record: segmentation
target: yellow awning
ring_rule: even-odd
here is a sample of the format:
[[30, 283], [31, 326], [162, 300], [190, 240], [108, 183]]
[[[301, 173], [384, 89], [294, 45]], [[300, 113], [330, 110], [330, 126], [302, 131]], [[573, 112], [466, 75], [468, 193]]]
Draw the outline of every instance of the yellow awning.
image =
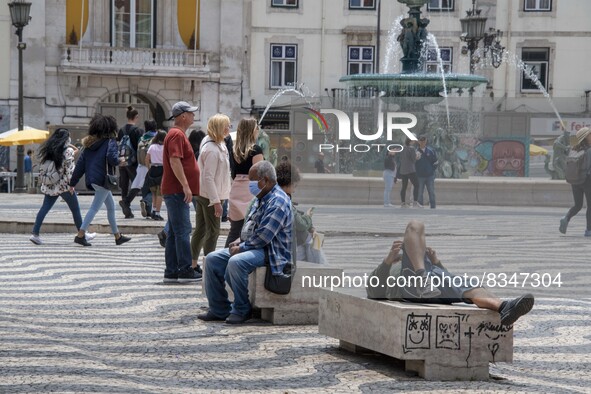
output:
[[23, 130], [11, 134], [4, 138], [0, 139], [0, 145], [5, 146], [11, 146], [24, 145], [43, 142], [48, 138], [49, 132], [45, 130], [41, 130], [31, 128]]

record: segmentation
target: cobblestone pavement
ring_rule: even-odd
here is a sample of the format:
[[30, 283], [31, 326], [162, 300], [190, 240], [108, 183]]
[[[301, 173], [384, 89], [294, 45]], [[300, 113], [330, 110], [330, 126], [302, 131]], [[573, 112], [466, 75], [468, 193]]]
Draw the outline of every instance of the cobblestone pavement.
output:
[[[582, 237], [584, 217], [575, 218], [567, 236], [560, 236], [555, 229], [562, 210], [502, 208], [445, 207], [435, 210], [334, 207], [316, 207], [316, 227], [327, 234], [324, 248], [332, 264], [343, 267], [350, 276], [368, 272], [379, 262], [394, 237], [401, 234], [409, 218], [416, 217], [427, 222], [428, 240], [452, 272], [466, 272], [477, 275], [486, 272], [561, 272], [563, 289], [532, 289], [537, 298], [534, 310], [515, 325], [514, 363], [492, 365], [490, 382], [429, 382], [406, 374], [396, 361], [382, 357], [354, 355], [338, 349], [338, 341], [318, 334], [317, 326], [273, 326], [258, 320], [239, 327], [200, 322], [195, 316], [207, 306], [199, 285], [162, 285], [163, 253], [154, 235], [134, 235], [132, 241], [122, 246], [115, 246], [112, 236], [100, 233], [90, 249], [74, 246], [72, 234], [44, 234], [45, 245], [35, 247], [24, 234], [0, 234], [0, 393], [43, 392], [107, 392], [172, 393], [224, 391], [319, 392], [546, 392], [591, 393], [591, 298], [589, 294], [591, 241]], [[522, 294], [526, 289], [509, 290], [496, 287], [495, 293]], [[20, 215], [34, 215], [37, 208], [23, 206]]]

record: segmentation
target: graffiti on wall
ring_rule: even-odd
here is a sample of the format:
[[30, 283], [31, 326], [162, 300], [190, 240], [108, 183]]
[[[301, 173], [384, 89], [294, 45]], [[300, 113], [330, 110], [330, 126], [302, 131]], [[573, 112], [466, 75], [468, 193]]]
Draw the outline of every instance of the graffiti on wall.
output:
[[458, 157], [462, 160], [469, 175], [474, 176], [493, 176], [516, 177], [527, 177], [529, 174], [529, 143], [528, 138], [489, 138], [461, 137], [457, 153]]

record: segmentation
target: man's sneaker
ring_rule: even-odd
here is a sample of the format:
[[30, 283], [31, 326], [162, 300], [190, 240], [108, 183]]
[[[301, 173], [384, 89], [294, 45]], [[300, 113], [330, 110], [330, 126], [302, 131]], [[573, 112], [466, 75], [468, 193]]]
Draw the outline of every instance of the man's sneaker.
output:
[[43, 242], [39, 235], [32, 234], [29, 239], [30, 241], [36, 245], [42, 245], [43, 243]]
[[241, 324], [252, 318], [252, 312], [249, 312], [246, 316], [242, 316], [235, 314], [231, 314], [226, 318], [225, 323], [228, 324]]
[[202, 274], [192, 269], [191, 269], [186, 272], [178, 275], [178, 282], [181, 283], [190, 283], [197, 282], [202, 280]]
[[409, 206], [404, 202], [402, 203], [401, 204], [401, 208], [406, 208]]
[[97, 235], [95, 231], [95, 233], [86, 232], [85, 235], [86, 240], [88, 241], [92, 241], [96, 236]]
[[85, 237], [81, 237], [75, 236], [74, 242], [80, 245], [85, 246], [91, 246], [91, 244], [87, 241]]
[[226, 319], [227, 318], [222, 318], [215, 315], [208, 311], [207, 313], [201, 314], [197, 316], [197, 318], [203, 321], [209, 322], [214, 321], [225, 321]]
[[585, 237], [591, 237], [591, 230], [586, 230], [584, 234]]
[[166, 242], [167, 236], [163, 229], [162, 231], [157, 234], [159, 241], [161, 247], [165, 247], [166, 246]]
[[178, 283], [178, 275], [176, 274], [167, 275], [165, 274], [164, 276], [163, 283]]
[[565, 234], [566, 234], [569, 221], [568, 221], [567, 217], [564, 217], [560, 219], [560, 223], [559, 228], [560, 233]]
[[141, 213], [142, 217], [147, 218], [148, 216], [147, 208], [146, 205], [147, 205], [145, 201], [143, 200], [140, 201], [140, 205]]
[[394, 207], [394, 205], [392, 204], [384, 204], [384, 207], [391, 208], [389, 207]]
[[415, 208], [423, 208], [423, 205], [416, 201], [415, 200], [414, 204], [413, 204]]
[[501, 305], [499, 312], [501, 317], [501, 324], [507, 326], [512, 326], [518, 318], [528, 313], [533, 308], [534, 302], [534, 296], [528, 293], [520, 297], [510, 301], [504, 301]]
[[121, 245], [131, 240], [131, 238], [123, 235], [121, 233], [120, 237], [115, 239], [116, 243], [116, 245]]

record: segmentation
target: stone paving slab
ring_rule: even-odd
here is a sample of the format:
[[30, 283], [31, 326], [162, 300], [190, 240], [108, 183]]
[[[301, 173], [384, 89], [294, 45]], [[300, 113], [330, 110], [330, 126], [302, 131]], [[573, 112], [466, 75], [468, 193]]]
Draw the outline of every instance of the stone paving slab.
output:
[[[164, 251], [153, 234], [136, 234], [126, 245], [116, 246], [111, 236], [100, 233], [90, 249], [72, 244], [72, 233], [42, 234], [46, 245], [34, 246], [25, 234], [0, 234], [0, 392], [106, 392], [173, 393], [254, 391], [259, 392], [392, 392], [403, 391], [444, 393], [473, 392], [504, 392], [589, 393], [591, 385], [591, 297], [589, 293], [591, 239], [582, 237], [584, 216], [575, 218], [565, 237], [555, 229], [563, 209], [494, 207], [442, 207], [434, 211], [401, 208], [317, 206], [315, 226], [326, 233], [325, 252], [332, 265], [343, 268], [349, 276], [366, 274], [380, 262], [393, 239], [401, 235], [408, 220], [414, 217], [426, 221], [429, 243], [452, 272], [471, 274], [532, 271], [562, 272], [564, 289], [496, 288], [492, 291], [510, 296], [532, 290], [537, 296], [534, 310], [515, 324], [514, 364], [491, 364], [492, 379], [487, 382], [428, 382], [406, 374], [400, 364], [391, 359], [369, 355], [353, 355], [339, 349], [337, 341], [318, 334], [317, 326], [273, 326], [258, 320], [240, 327], [201, 322], [195, 317], [207, 306], [200, 285], [162, 285]], [[0, 216], [4, 219], [33, 218], [42, 200], [36, 197], [8, 203], [0, 197]], [[55, 217], [68, 212], [64, 204]], [[90, 200], [82, 199], [83, 213]], [[142, 228], [148, 220], [135, 219]]]

